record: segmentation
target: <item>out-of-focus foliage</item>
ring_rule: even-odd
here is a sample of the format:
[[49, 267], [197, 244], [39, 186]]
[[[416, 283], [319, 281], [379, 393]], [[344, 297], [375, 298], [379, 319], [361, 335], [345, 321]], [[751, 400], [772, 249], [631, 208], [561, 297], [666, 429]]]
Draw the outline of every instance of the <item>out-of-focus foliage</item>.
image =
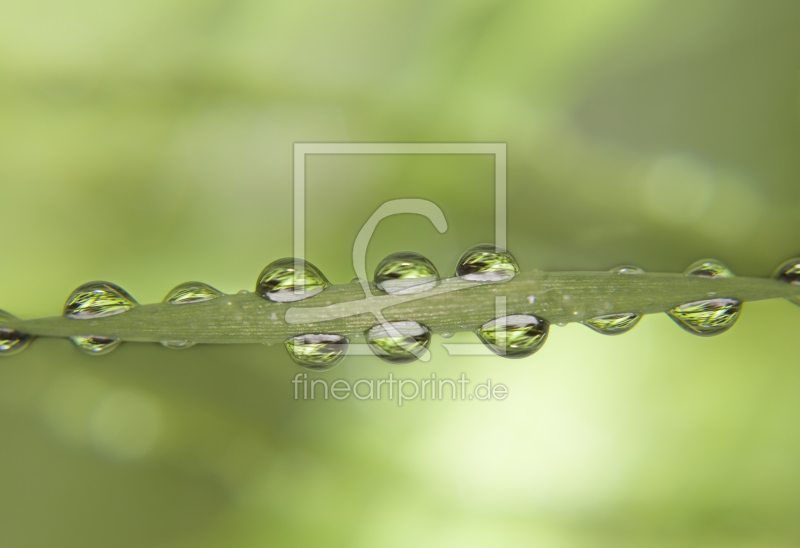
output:
[[[257, 274], [269, 261], [292, 254], [292, 147], [294, 142], [508, 142], [509, 246], [524, 269], [599, 270], [630, 262], [652, 271], [681, 271], [694, 260], [713, 255], [741, 275], [767, 276], [784, 259], [798, 254], [800, 217], [800, 4], [792, 1], [703, 0], [298, 2], [191, 0], [129, 2], [0, 1], [0, 224], [3, 236], [0, 307], [23, 318], [58, 314], [70, 290], [95, 278], [117, 282], [143, 303], [158, 301], [179, 282], [199, 279], [227, 292], [253, 288]], [[351, 357], [328, 375], [332, 378], [443, 377], [501, 381], [510, 388], [507, 400], [491, 402], [294, 401], [291, 380], [299, 370], [281, 346], [194, 347], [178, 353], [155, 345], [127, 344], [106, 357], [84, 357], [68, 341], [38, 340], [24, 353], [0, 362], [0, 545], [9, 547], [228, 548], [292, 545], [391, 546], [792, 546], [800, 542], [800, 441], [794, 421], [800, 410], [797, 332], [800, 310], [785, 302], [747, 305], [735, 329], [713, 340], [690, 337], [665, 317], [647, 317], [629, 335], [605, 338], [581, 326], [554, 327], [544, 350], [525, 360], [449, 357], [435, 337], [431, 362], [393, 367], [369, 356]], [[465, 248], [493, 239], [493, 167], [490, 157], [313, 157], [307, 160], [307, 256], [335, 284], [352, 279], [352, 245], [359, 228], [379, 205], [390, 198], [424, 197], [440, 205], [450, 226], [441, 236], [419, 216], [394, 217], [382, 222], [369, 249], [368, 272], [387, 254], [408, 249], [423, 254], [448, 276]]]

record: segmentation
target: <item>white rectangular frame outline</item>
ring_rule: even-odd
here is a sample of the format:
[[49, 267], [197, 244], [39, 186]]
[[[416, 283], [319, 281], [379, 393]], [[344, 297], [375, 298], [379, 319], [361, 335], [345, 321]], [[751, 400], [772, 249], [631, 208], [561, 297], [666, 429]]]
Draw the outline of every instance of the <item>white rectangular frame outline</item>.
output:
[[507, 143], [294, 143], [294, 204], [293, 211], [294, 221], [293, 252], [296, 259], [305, 260], [305, 164], [306, 156], [310, 154], [349, 155], [489, 155], [494, 156], [495, 190], [495, 246], [507, 249], [507, 195], [506, 191], [507, 175]]

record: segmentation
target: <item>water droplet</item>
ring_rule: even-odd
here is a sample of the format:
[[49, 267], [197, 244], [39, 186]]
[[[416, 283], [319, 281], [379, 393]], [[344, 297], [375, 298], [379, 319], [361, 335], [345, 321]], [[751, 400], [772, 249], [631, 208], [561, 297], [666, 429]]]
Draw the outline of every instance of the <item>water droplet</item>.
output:
[[306, 334], [289, 338], [285, 342], [286, 349], [294, 361], [304, 368], [313, 371], [326, 371], [338, 365], [343, 359], [346, 353], [349, 342], [346, 337], [332, 334]]
[[688, 332], [702, 336], [710, 336], [720, 334], [731, 328], [738, 318], [742, 308], [742, 303], [734, 299], [721, 298], [687, 303], [670, 310], [668, 314], [674, 321]]
[[275, 261], [266, 266], [258, 276], [255, 292], [267, 299], [277, 302], [293, 302], [309, 298], [320, 293], [326, 288], [330, 286], [329, 282], [317, 267], [307, 261], [302, 261], [301, 272], [296, 271], [296, 258], [284, 258]]
[[361, 285], [362, 283], [367, 281], [363, 279], [358, 277], [354, 277], [349, 283], [353, 284], [357, 284]]
[[386, 362], [394, 364], [401, 364], [413, 362], [423, 355], [429, 346], [431, 339], [431, 333], [425, 326], [413, 321], [398, 321], [385, 324], [379, 324], [374, 326], [365, 333], [366, 340], [374, 354]]
[[476, 333], [483, 343], [495, 354], [508, 358], [522, 358], [532, 355], [542, 347], [548, 336], [550, 324], [545, 320], [532, 315], [509, 315], [488, 322], [479, 328]]
[[118, 339], [90, 335], [88, 336], [82, 336], [70, 337], [70, 339], [75, 345], [78, 348], [85, 353], [91, 355], [101, 355], [108, 354], [119, 346], [122, 340]]
[[434, 288], [439, 280], [439, 275], [437, 270], [430, 260], [419, 254], [412, 252], [398, 252], [388, 256], [381, 261], [375, 269], [374, 280], [378, 288], [389, 294], [414, 294], [423, 292]]
[[533, 295], [527, 297], [527, 300], [529, 304], [534, 304], [535, 302], [536, 297]]
[[170, 304], [190, 304], [208, 301], [224, 295], [224, 293], [202, 282], [185, 282], [175, 287], [164, 297], [163, 302]]
[[[796, 258], [785, 262], [779, 267], [773, 275], [773, 278], [783, 282], [795, 285], [800, 285], [800, 258]], [[800, 297], [796, 297], [788, 300], [800, 306]]]
[[16, 318], [12, 315], [4, 311], [0, 310], [0, 356], [10, 356], [18, 353], [27, 348], [34, 338], [33, 336], [21, 332], [14, 329], [3, 327], [3, 324]]
[[595, 331], [608, 335], [616, 335], [628, 332], [637, 325], [641, 318], [640, 316], [634, 313], [620, 313], [600, 316], [586, 320], [583, 323]]
[[246, 295], [250, 293], [250, 292], [244, 289], [237, 292], [238, 295]]
[[441, 333], [441, 337], [448, 339], [452, 338], [454, 335], [453, 333], [445, 332], [446, 333]]
[[645, 272], [644, 270], [636, 266], [628, 265], [624, 265], [611, 269], [610, 272], [612, 273], [624, 275], [631, 275], [644, 274]]
[[191, 341], [181, 340], [167, 340], [160, 343], [164, 347], [172, 349], [184, 349], [189, 348], [195, 345], [196, 343]]
[[773, 275], [774, 278], [784, 282], [796, 285], [800, 285], [800, 258], [794, 258], [785, 262], [780, 266], [778, 268]]
[[730, 278], [735, 277], [734, 273], [720, 261], [713, 259], [705, 259], [703, 260], [697, 261], [688, 267], [684, 273], [686, 276], [690, 276], [715, 279], [720, 278]]
[[269, 319], [273, 321], [277, 321], [279, 319], [276, 313], [274, 311], [272, 314], [271, 312]]
[[518, 274], [520, 270], [514, 257], [507, 251], [492, 244], [480, 244], [469, 249], [459, 259], [455, 274], [460, 278], [473, 281], [492, 282], [501, 282], [509, 280]]
[[70, 318], [83, 320], [93, 318], [101, 318], [126, 312], [139, 305], [133, 297], [117, 285], [102, 281], [96, 281], [81, 285], [70, 294], [63, 308], [63, 315]]

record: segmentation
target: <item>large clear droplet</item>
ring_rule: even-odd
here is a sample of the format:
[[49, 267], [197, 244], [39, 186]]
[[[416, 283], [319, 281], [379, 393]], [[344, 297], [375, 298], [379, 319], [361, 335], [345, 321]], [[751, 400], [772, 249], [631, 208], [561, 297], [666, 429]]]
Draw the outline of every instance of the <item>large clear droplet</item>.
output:
[[68, 298], [63, 309], [63, 315], [70, 318], [83, 320], [110, 316], [127, 312], [139, 304], [123, 289], [115, 284], [102, 281], [85, 283], [73, 291]]
[[735, 277], [735, 274], [725, 265], [720, 261], [713, 259], [706, 259], [697, 261], [688, 267], [684, 273], [686, 276], [690, 276], [715, 279], [720, 278], [730, 278]]
[[309, 298], [320, 293], [326, 288], [330, 286], [329, 282], [317, 267], [307, 261], [302, 261], [302, 271], [297, 271], [295, 258], [283, 258], [273, 262], [263, 269], [257, 280], [255, 292], [267, 299], [277, 302], [293, 302]]
[[338, 365], [343, 359], [346, 353], [349, 342], [346, 337], [333, 334], [306, 334], [289, 338], [285, 342], [285, 346], [289, 354], [295, 362], [304, 368], [313, 371], [326, 371]]
[[641, 317], [634, 313], [620, 313], [600, 316], [585, 320], [583, 323], [595, 331], [608, 335], [616, 335], [625, 333], [629, 331], [639, 323]]
[[610, 270], [611, 273], [623, 275], [634, 275], [643, 274], [646, 272], [639, 267], [630, 265], [623, 265]]
[[743, 305], [739, 300], [725, 298], [714, 299], [692, 302], [676, 307], [668, 312], [669, 316], [679, 325], [687, 331], [700, 336], [711, 336], [720, 334], [731, 328], [739, 317]]
[[202, 282], [185, 282], [175, 287], [164, 297], [163, 302], [170, 304], [190, 304], [208, 301], [225, 295], [224, 293]]
[[378, 288], [389, 294], [413, 294], [423, 292], [434, 288], [440, 279], [437, 270], [430, 260], [419, 254], [412, 252], [398, 252], [388, 256], [381, 261], [376, 268], [374, 276], [374, 281]]
[[522, 358], [532, 355], [542, 347], [548, 336], [550, 324], [545, 320], [532, 315], [509, 315], [488, 322], [479, 328], [476, 333], [483, 343], [495, 354], [508, 358]]
[[[773, 276], [777, 280], [787, 283], [800, 286], [800, 258], [796, 258], [788, 261], [779, 266]], [[800, 306], [800, 297], [791, 298], [790, 301]]]
[[118, 339], [89, 335], [91, 336], [82, 336], [70, 337], [70, 339], [75, 345], [79, 349], [83, 352], [90, 355], [102, 355], [107, 354], [116, 349], [122, 341]]
[[373, 353], [384, 361], [394, 364], [403, 364], [412, 362], [420, 358], [428, 349], [431, 339], [431, 334], [427, 327], [413, 321], [398, 321], [374, 326], [365, 333], [366, 340]]
[[0, 356], [10, 356], [18, 353], [27, 348], [34, 338], [34, 337], [16, 330], [2, 326], [9, 321], [16, 319], [14, 316], [0, 309]]
[[459, 259], [455, 274], [460, 278], [473, 281], [490, 282], [503, 282], [511, 279], [519, 273], [519, 267], [515, 259], [509, 252], [492, 244], [480, 244], [469, 249]]
[[161, 345], [167, 348], [174, 349], [185, 349], [190, 347], [195, 346], [195, 342], [184, 340], [164, 340], [166, 341], [161, 341]]

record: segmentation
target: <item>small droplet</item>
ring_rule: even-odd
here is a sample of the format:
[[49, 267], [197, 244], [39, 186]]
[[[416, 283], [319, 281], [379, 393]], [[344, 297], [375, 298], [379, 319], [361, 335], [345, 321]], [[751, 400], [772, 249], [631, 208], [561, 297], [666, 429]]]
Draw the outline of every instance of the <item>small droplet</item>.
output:
[[269, 319], [272, 321], [276, 321], [279, 319], [277, 314], [274, 312], [273, 311], [270, 315]]
[[612, 273], [624, 275], [631, 275], [644, 274], [645, 272], [644, 270], [636, 266], [628, 265], [624, 265], [611, 269], [610, 272]]
[[34, 338], [33, 336], [21, 332], [14, 329], [3, 327], [3, 324], [16, 318], [12, 315], [0, 309], [0, 356], [10, 356], [18, 353], [27, 348]]
[[455, 274], [460, 278], [473, 281], [490, 282], [503, 282], [511, 279], [519, 273], [519, 267], [513, 256], [507, 251], [492, 244], [480, 244], [469, 249], [459, 259]]
[[508, 358], [522, 358], [532, 355], [542, 347], [548, 336], [550, 324], [545, 320], [532, 315], [509, 315], [488, 322], [479, 328], [476, 333], [483, 343], [495, 354]]
[[441, 333], [441, 337], [448, 339], [452, 338], [454, 335], [453, 333], [445, 332], [446, 333]]
[[670, 310], [668, 314], [674, 321], [688, 332], [702, 336], [711, 336], [720, 334], [731, 328], [739, 317], [742, 307], [742, 303], [734, 299], [721, 298], [687, 303]]
[[172, 349], [184, 349], [189, 348], [195, 345], [196, 343], [191, 341], [181, 340], [167, 340], [160, 343], [164, 347]]
[[306, 334], [289, 338], [285, 342], [286, 349], [294, 361], [304, 368], [313, 371], [326, 371], [338, 365], [343, 359], [346, 353], [349, 342], [346, 337], [332, 334]]
[[[780, 281], [794, 285], [800, 285], [800, 258], [796, 258], [785, 262], [779, 267], [773, 275], [774, 278]], [[788, 299], [795, 304], [800, 305], [800, 296]]]
[[713, 259], [706, 259], [697, 261], [688, 267], [684, 273], [687, 276], [716, 279], [721, 278], [730, 278], [735, 277], [734, 273], [720, 261]]
[[63, 310], [63, 315], [70, 318], [83, 320], [88, 319], [105, 317], [127, 312], [138, 305], [134, 298], [123, 289], [115, 284], [102, 281], [96, 281], [83, 284], [72, 292], [65, 303]]
[[70, 337], [70, 339], [75, 345], [79, 349], [85, 353], [91, 355], [101, 355], [108, 354], [119, 346], [121, 342], [121, 339], [117, 339], [91, 335], [89, 336], [82, 336]]
[[774, 278], [784, 282], [796, 285], [800, 285], [800, 258], [794, 258], [785, 262], [780, 266], [778, 268], [773, 275]]
[[284, 258], [275, 261], [266, 266], [258, 276], [255, 292], [267, 299], [277, 302], [293, 302], [309, 298], [320, 293], [326, 288], [330, 286], [329, 282], [317, 267], [307, 261], [301, 261], [299, 269], [295, 258]]
[[250, 293], [249, 291], [243, 289], [237, 292], [238, 295], [246, 295]]
[[363, 279], [358, 277], [354, 277], [349, 283], [353, 284], [357, 284], [361, 285], [364, 281], [365, 282], [367, 281]]
[[527, 300], [529, 304], [534, 304], [535, 302], [536, 297], [533, 295], [527, 297]]
[[379, 324], [374, 326], [365, 333], [366, 340], [373, 353], [384, 361], [394, 364], [403, 364], [412, 362], [418, 359], [427, 351], [431, 340], [431, 333], [425, 326], [413, 321], [398, 321], [385, 324]]
[[381, 261], [376, 268], [374, 276], [374, 281], [378, 288], [389, 294], [414, 294], [423, 292], [434, 288], [439, 281], [439, 275], [437, 270], [430, 260], [419, 254], [412, 252], [398, 252], [388, 256]]
[[616, 335], [628, 332], [637, 325], [641, 318], [640, 316], [634, 313], [623, 313], [619, 314], [613, 314], [600, 316], [586, 320], [583, 323], [588, 327], [600, 333], [608, 335]]
[[170, 290], [163, 300], [164, 303], [179, 305], [180, 304], [190, 304], [208, 301], [224, 295], [224, 293], [202, 282], [185, 282], [177, 286]]

